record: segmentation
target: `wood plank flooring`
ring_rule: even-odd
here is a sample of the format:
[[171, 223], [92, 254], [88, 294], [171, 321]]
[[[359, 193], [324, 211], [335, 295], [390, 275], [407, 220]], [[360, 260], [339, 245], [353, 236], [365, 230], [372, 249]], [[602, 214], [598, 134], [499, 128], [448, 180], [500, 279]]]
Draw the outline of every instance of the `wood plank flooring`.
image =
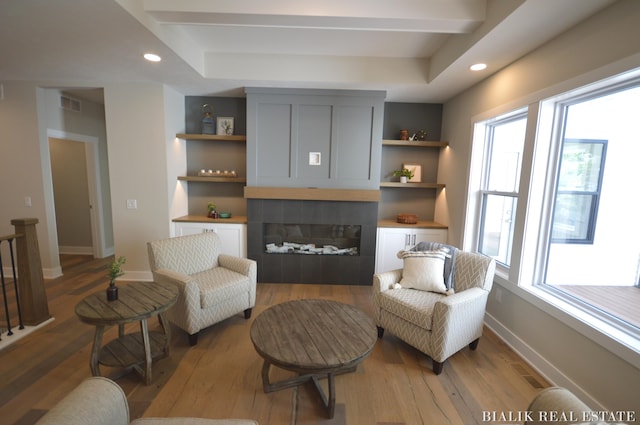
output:
[[[267, 394], [263, 393], [260, 373], [262, 362], [250, 343], [249, 329], [253, 319], [271, 305], [293, 299], [308, 298], [331, 299], [355, 305], [371, 316], [372, 311], [371, 288], [367, 286], [280, 284], [258, 284], [257, 301], [252, 318], [246, 321], [241, 314], [202, 331], [197, 346], [190, 347], [184, 332], [172, 326], [172, 355], [153, 365], [153, 383], [146, 387], [136, 374], [126, 374], [116, 379], [127, 395], [132, 419], [143, 416], [189, 416], [213, 418], [251, 418], [263, 425], [347, 424], [351, 425], [482, 424], [482, 411], [503, 411], [524, 410], [537, 392], [549, 384], [487, 329], [476, 352], [464, 349], [447, 361], [440, 376], [433, 375], [428, 357], [387, 333], [356, 372], [336, 377], [337, 403], [335, 417], [328, 421], [315, 389], [308, 385]], [[64, 256], [63, 269], [65, 276], [46, 283], [50, 309], [55, 321], [0, 352], [0, 423], [21, 425], [33, 423], [90, 374], [89, 359], [94, 329], [78, 320], [74, 313], [75, 304], [86, 295], [106, 288], [106, 272], [110, 259], [85, 261], [77, 256]], [[274, 379], [290, 376], [288, 371], [276, 370], [271, 373]], [[114, 377], [122, 371], [102, 367], [103, 373]], [[110, 329], [105, 336], [105, 342], [115, 337], [117, 329]], [[150, 329], [158, 328], [157, 321], [152, 321]], [[132, 324], [126, 330], [135, 331], [138, 327]]]

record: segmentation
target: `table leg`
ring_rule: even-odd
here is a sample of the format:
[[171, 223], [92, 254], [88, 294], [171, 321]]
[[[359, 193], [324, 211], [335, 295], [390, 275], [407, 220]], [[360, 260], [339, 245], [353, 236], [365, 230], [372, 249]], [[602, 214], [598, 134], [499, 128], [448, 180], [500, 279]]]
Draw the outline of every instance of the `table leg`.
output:
[[327, 373], [328, 385], [328, 398], [325, 393], [319, 381], [319, 380], [325, 376], [312, 375], [311, 380], [315, 387], [327, 411], [328, 418], [331, 419], [334, 417], [336, 400], [335, 393], [335, 373]]
[[96, 325], [96, 331], [95, 329], [94, 339], [91, 356], [90, 357], [90, 369], [93, 376], [100, 376], [99, 361], [99, 354], [100, 350], [105, 329], [105, 326], [101, 325]]
[[152, 373], [152, 359], [150, 343], [149, 338], [148, 328], [148, 324], [146, 319], [142, 319], [140, 322], [141, 332], [143, 340], [145, 357], [144, 364], [145, 367], [144, 372], [144, 376], [146, 385], [149, 385], [151, 383]]
[[170, 349], [171, 335], [170, 326], [168, 321], [164, 312], [158, 315], [158, 319], [164, 335], [165, 337], [165, 345], [163, 348], [163, 357], [166, 357], [170, 355]]
[[328, 418], [332, 419], [334, 417], [336, 400], [334, 374], [329, 372], [328, 377], [328, 385], [329, 399], [327, 407]]

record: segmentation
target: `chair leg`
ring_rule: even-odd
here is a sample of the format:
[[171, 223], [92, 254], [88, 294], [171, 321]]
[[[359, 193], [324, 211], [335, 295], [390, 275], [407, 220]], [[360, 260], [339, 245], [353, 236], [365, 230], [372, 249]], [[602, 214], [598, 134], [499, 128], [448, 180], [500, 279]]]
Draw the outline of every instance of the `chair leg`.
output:
[[479, 338], [477, 338], [469, 344], [469, 348], [472, 350], [476, 350], [478, 346], [479, 342]]
[[251, 316], [252, 312], [252, 308], [251, 308], [244, 310], [244, 317], [245, 319], [249, 319]]
[[198, 338], [198, 332], [196, 332], [196, 333], [188, 335], [189, 344], [190, 346], [194, 346], [197, 344]]
[[444, 364], [444, 362], [439, 362], [435, 360], [432, 360], [433, 367], [433, 371], [435, 374], [436, 375], [440, 375], [442, 372]]
[[384, 328], [380, 327], [381, 326], [376, 326], [377, 330], [377, 334], [378, 338], [382, 338], [384, 333]]

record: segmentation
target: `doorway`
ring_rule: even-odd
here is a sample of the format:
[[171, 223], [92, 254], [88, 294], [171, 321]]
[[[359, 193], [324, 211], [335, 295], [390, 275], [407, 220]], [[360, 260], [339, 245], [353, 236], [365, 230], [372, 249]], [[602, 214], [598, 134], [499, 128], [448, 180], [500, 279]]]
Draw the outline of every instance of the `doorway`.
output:
[[94, 137], [49, 130], [48, 134], [55, 215], [59, 254], [91, 255], [95, 258], [103, 258], [112, 254], [112, 244], [108, 245], [110, 223], [105, 223], [105, 211], [103, 199], [98, 146], [98, 139]]
[[95, 221], [88, 182], [88, 167], [86, 162], [87, 150], [84, 143], [66, 139], [49, 138], [49, 144], [53, 186], [58, 245], [60, 254], [71, 254], [90, 255], [97, 257], [97, 249], [94, 249], [93, 238], [94, 229], [96, 225]]

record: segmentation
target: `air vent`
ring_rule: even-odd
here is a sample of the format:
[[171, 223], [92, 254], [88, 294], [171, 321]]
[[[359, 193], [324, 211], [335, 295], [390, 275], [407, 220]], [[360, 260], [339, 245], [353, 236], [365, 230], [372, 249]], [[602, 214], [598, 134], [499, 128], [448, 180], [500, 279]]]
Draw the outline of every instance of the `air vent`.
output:
[[77, 112], [81, 112], [81, 101], [61, 94], [60, 99], [60, 107], [63, 109]]

